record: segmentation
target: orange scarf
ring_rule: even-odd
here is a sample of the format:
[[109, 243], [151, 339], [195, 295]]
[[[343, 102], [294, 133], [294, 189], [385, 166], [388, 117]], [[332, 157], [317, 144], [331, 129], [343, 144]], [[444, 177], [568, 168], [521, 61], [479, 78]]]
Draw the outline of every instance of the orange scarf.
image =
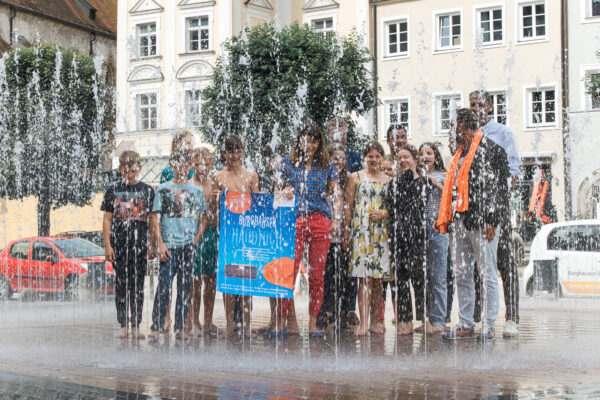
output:
[[[443, 189], [438, 218], [435, 225], [439, 228], [441, 233], [447, 233], [448, 224], [452, 221], [452, 199], [455, 176], [459, 161], [462, 154], [462, 149], [458, 149], [453, 158], [449, 167]], [[466, 212], [469, 206], [468, 193], [468, 176], [476, 152], [483, 135], [480, 128], [476, 133], [472, 141], [468, 152], [464, 160], [458, 173], [457, 182], [457, 191], [456, 212]]]

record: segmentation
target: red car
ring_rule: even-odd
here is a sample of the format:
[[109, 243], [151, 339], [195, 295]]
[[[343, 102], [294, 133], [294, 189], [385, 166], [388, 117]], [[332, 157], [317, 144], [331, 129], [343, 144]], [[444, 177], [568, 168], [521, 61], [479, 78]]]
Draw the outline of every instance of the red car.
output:
[[13, 292], [17, 292], [27, 289], [32, 289], [42, 292], [64, 292], [66, 299], [76, 299], [81, 284], [95, 292], [102, 293], [114, 293], [114, 272], [111, 262], [105, 262], [104, 250], [90, 241], [71, 236], [54, 236], [52, 237], [36, 237], [17, 240], [10, 243], [0, 254], [0, 299], [10, 298]]

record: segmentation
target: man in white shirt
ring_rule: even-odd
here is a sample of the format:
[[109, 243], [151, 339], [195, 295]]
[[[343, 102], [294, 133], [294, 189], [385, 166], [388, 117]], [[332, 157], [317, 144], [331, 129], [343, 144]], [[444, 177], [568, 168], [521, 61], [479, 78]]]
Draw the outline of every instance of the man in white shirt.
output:
[[[498, 248], [497, 265], [502, 278], [506, 310], [506, 323], [503, 334], [504, 337], [516, 337], [518, 333], [519, 313], [519, 297], [518, 276], [516, 263], [511, 254], [511, 230], [510, 215], [507, 214], [501, 226]], [[510, 172], [512, 177], [512, 188], [518, 178], [520, 167], [520, 160], [515, 139], [513, 133], [506, 125], [498, 123], [489, 115], [493, 107], [493, 99], [487, 91], [477, 90], [470, 93], [469, 98], [470, 108], [476, 115], [483, 134], [503, 148], [507, 154]], [[511, 194], [507, 191], [505, 198], [507, 209]], [[481, 286], [476, 284], [476, 292]], [[476, 293], [475, 297], [480, 297], [480, 293]]]

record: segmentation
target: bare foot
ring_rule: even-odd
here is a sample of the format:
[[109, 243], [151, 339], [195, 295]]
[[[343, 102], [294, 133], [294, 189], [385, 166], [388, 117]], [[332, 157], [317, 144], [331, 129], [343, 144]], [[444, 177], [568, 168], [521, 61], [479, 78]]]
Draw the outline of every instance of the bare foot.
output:
[[244, 331], [244, 337], [247, 338], [255, 338], [256, 336], [257, 330], [248, 328], [245, 328]]
[[438, 326], [431, 326], [433, 327], [429, 330], [427, 332], [428, 336], [430, 333], [431, 335], [435, 334], [439, 334], [444, 332], [443, 328]]
[[288, 335], [299, 335], [300, 331], [296, 320], [294, 319], [293, 323], [288, 321], [287, 327], [287, 331]]
[[409, 335], [413, 333], [413, 329], [412, 322], [404, 322], [402, 323], [398, 323], [397, 326], [397, 334], [400, 335]]
[[188, 340], [192, 339], [192, 336], [187, 333], [188, 332], [182, 331], [178, 331], [177, 333], [176, 331], [175, 338], [178, 340]]
[[207, 336], [218, 336], [218, 334], [219, 330], [217, 326], [211, 323], [205, 323], [204, 328], [204, 335]]
[[347, 317], [347, 321], [348, 325], [358, 325], [360, 324], [360, 320], [355, 311], [349, 311]]
[[384, 323], [379, 322], [377, 323], [369, 329], [370, 332], [376, 334], [384, 334], [385, 332], [385, 328], [383, 324]]
[[159, 340], [160, 334], [158, 331], [152, 331], [148, 336], [149, 340], [155, 342]]
[[237, 329], [237, 324], [227, 324], [225, 334], [226, 337], [233, 337], [236, 335]]
[[267, 331], [270, 331], [275, 329], [275, 324], [272, 322], [271, 321], [268, 325], [258, 328], [257, 331], [259, 333], [263, 333]]
[[119, 334], [116, 335], [116, 338], [119, 339], [126, 339], [128, 336], [128, 331], [127, 327], [122, 327], [120, 330]]
[[145, 335], [140, 332], [139, 332], [137, 328], [132, 328], [131, 331], [133, 339], [136, 340], [136, 339], [143, 340], [145, 339]]
[[428, 334], [429, 333], [430, 333], [433, 328], [433, 327], [429, 321], [425, 321], [427, 322], [414, 329], [414, 332], [421, 333], [425, 332], [423, 331], [426, 330]]
[[366, 336], [368, 332], [368, 331], [367, 327], [360, 326], [358, 330], [355, 333], [356, 336]]
[[191, 332], [191, 336], [195, 338], [197, 338], [201, 336], [202, 330], [202, 326], [198, 324], [194, 324], [192, 329]]

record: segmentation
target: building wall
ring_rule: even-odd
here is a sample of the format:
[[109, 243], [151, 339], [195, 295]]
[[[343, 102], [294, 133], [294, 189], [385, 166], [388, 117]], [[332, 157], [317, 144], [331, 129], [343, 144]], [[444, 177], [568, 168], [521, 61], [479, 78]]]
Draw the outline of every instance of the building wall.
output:
[[[447, 146], [447, 133], [436, 133], [436, 95], [455, 93], [461, 96], [463, 106], [468, 106], [468, 95], [474, 89], [500, 90], [505, 92], [508, 102], [508, 125], [513, 131], [524, 162], [534, 162], [538, 155], [551, 155], [555, 160], [552, 165], [553, 178], [553, 201], [559, 211], [559, 219], [564, 218], [564, 184], [560, 103], [561, 95], [561, 76], [560, 5], [558, 1], [549, 0], [545, 2], [547, 35], [545, 40], [532, 42], [520, 42], [517, 37], [517, 5], [521, 2], [511, 1], [465, 1], [449, 0], [442, 3], [434, 0], [415, 1], [391, 1], [379, 3], [377, 9], [377, 64], [381, 99], [384, 104], [378, 108], [378, 135], [383, 143], [389, 120], [386, 116], [387, 102], [404, 98], [409, 102], [409, 142], [416, 145], [426, 141], [439, 141], [445, 155], [449, 156]], [[553, 126], [544, 128], [528, 128], [526, 121], [526, 89], [552, 85], [555, 91], [556, 120]], [[503, 7], [504, 40], [495, 46], [483, 47], [475, 31], [476, 8], [491, 5]], [[436, 14], [447, 12], [461, 12], [462, 46], [452, 51], [435, 51]], [[386, 22], [404, 18], [408, 21], [408, 54], [400, 57], [387, 56], [384, 52], [385, 41], [383, 32]]]
[[[71, 47], [80, 53], [85, 54], [89, 54], [90, 46], [90, 41], [94, 38], [91, 33], [44, 18], [23, 12], [17, 11], [16, 16], [13, 21], [13, 29], [14, 33], [22, 36], [33, 45], [37, 42], [44, 43], [54, 43], [66, 48]], [[116, 51], [115, 40], [101, 35], [96, 35], [96, 39], [93, 43], [94, 54], [103, 56], [108, 64], [114, 64], [116, 57]], [[10, 43], [10, 22], [9, 7], [4, 6], [0, 6], [0, 35], [5, 41]], [[21, 42], [15, 47], [23, 47]]]
[[590, 8], [591, 0], [575, 0], [568, 2], [569, 44], [569, 119], [572, 184], [573, 212], [574, 217], [600, 218], [600, 210], [598, 198], [593, 196], [593, 186], [600, 187], [600, 165], [597, 161], [597, 151], [600, 147], [600, 138], [597, 134], [600, 130], [600, 108], [592, 109], [590, 97], [586, 92], [585, 85], [586, 74], [591, 72], [600, 73], [600, 59], [595, 55], [600, 49], [600, 17], [591, 17]]
[[[247, 4], [243, 1], [189, 2], [187, 6], [181, 6], [181, 2], [158, 0], [145, 3], [150, 5], [146, 12], [139, 12], [139, 0], [119, 1], [118, 29], [117, 128], [116, 141], [117, 151], [133, 148], [144, 157], [165, 157], [169, 153], [172, 137], [178, 129], [186, 128], [196, 132], [196, 128], [188, 126], [185, 116], [185, 90], [203, 89], [209, 84], [217, 56], [222, 53], [221, 44], [233, 34], [237, 34], [245, 25], [251, 26], [276, 20], [281, 24], [288, 24], [292, 22], [310, 23], [313, 18], [321, 19], [330, 17], [334, 19], [334, 29], [341, 34], [347, 34], [355, 27], [359, 26], [358, 32], [364, 35], [364, 43], [368, 45], [368, 14], [368, 0], [331, 1], [321, 0], [316, 9], [302, 10], [308, 3], [304, 0], [269, 0], [268, 5], [262, 0], [254, 0]], [[186, 17], [209, 14], [210, 36], [210, 50], [201, 52], [186, 52]], [[136, 102], [137, 94], [156, 92], [158, 101], [158, 126], [154, 129], [140, 130], [137, 125]], [[158, 42], [157, 55], [153, 57], [137, 57], [136, 40], [136, 25], [152, 22], [156, 24]], [[202, 143], [202, 138], [195, 133], [195, 144]], [[367, 130], [366, 121], [361, 124]], [[113, 160], [114, 167], [117, 162], [116, 156]]]

